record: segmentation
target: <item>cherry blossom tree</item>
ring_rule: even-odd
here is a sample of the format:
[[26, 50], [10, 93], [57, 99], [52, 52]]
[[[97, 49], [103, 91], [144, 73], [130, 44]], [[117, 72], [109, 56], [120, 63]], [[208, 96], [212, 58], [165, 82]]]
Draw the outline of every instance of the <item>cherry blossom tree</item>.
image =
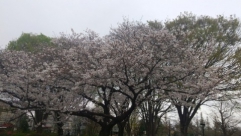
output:
[[[100, 37], [94, 32], [89, 30], [84, 34], [78, 34], [73, 31], [73, 35], [64, 35], [53, 40], [55, 48], [45, 48], [40, 52], [32, 53], [28, 53], [20, 51], [2, 51], [0, 55], [0, 85], [1, 101], [19, 109], [30, 109], [46, 111], [53, 111], [58, 113], [85, 117], [95, 122], [101, 126], [99, 136], [109, 136], [113, 126], [126, 120], [134, 110], [144, 102], [152, 97], [153, 91], [157, 92], [161, 96], [168, 97], [175, 106], [179, 115], [182, 135], [186, 135], [187, 129], [191, 120], [200, 106], [208, 100], [216, 99], [220, 93], [229, 90], [235, 90], [239, 85], [236, 79], [239, 78], [240, 69], [239, 62], [234, 55], [239, 56], [235, 51], [236, 43], [240, 40], [237, 36], [237, 19], [232, 19], [228, 20], [223, 18], [213, 19], [206, 17], [199, 19], [184, 16], [165, 24], [165, 27], [158, 27], [158, 29], [152, 27], [138, 22], [133, 22], [125, 21], [116, 28], [111, 30], [107, 36]], [[210, 22], [216, 24], [216, 28], [210, 28]], [[226, 27], [225, 22], [231, 23], [230, 27]]]
[[[167, 85], [183, 79], [191, 74], [187, 71], [179, 68], [185, 66], [178, 54], [183, 54], [184, 50], [180, 50], [180, 45], [176, 43], [175, 37], [171, 35], [165, 30], [154, 30], [144, 24], [126, 21], [117, 28], [110, 31], [110, 34], [102, 38], [98, 37], [96, 33], [89, 31], [85, 34], [78, 34], [74, 33], [69, 36], [64, 35], [52, 41], [58, 46], [55, 48], [45, 48], [43, 51], [35, 53], [29, 53], [18, 51], [3, 51], [0, 56], [1, 62], [1, 95], [9, 98], [0, 100], [16, 108], [25, 109], [31, 109], [49, 111], [53, 111], [73, 115], [86, 117], [97, 123], [101, 126], [100, 136], [108, 136], [113, 126], [129, 117], [134, 109], [150, 97], [153, 90], [162, 92]], [[115, 111], [121, 111], [118, 109], [126, 109], [119, 113], [114, 114]], [[175, 79], [171, 78], [175, 75]]]
[[[179, 44], [183, 44], [183, 51], [184, 49], [186, 54], [188, 52], [193, 55], [186, 56], [185, 54], [179, 55], [182, 59], [181, 61], [185, 62], [190, 69], [192, 74], [186, 78], [175, 83], [175, 85], [171, 84], [165, 89], [165, 93], [170, 96], [171, 101], [176, 106], [180, 121], [180, 130], [183, 136], [187, 135], [188, 127], [192, 119], [201, 105], [208, 101], [215, 100], [228, 95], [232, 98], [232, 94], [228, 93], [229, 91], [233, 91], [238, 89], [240, 85], [237, 79], [240, 77], [240, 63], [236, 56], [240, 56], [238, 45], [240, 42], [240, 24], [238, 19], [232, 16], [228, 18], [221, 16], [214, 18], [206, 16], [202, 16], [198, 17], [192, 14], [184, 13], [175, 19], [170, 21], [165, 22], [165, 26], [176, 38]], [[160, 25], [154, 25], [155, 26], [162, 26]], [[154, 22], [152, 22], [151, 27]]]
[[[20, 37], [16, 40], [14, 40], [10, 41], [7, 47], [7, 50], [23, 51], [27, 53], [31, 53], [40, 52], [43, 48], [50, 47], [54, 47], [53, 43], [51, 42], [51, 38], [46, 36], [42, 34], [36, 35], [38, 34], [26, 33], [22, 33]], [[35, 125], [34, 126], [37, 131], [37, 132], [41, 133], [42, 131], [42, 121], [46, 119], [47, 118], [49, 113], [45, 113], [45, 111], [37, 110], [35, 110], [33, 115], [32, 116]]]

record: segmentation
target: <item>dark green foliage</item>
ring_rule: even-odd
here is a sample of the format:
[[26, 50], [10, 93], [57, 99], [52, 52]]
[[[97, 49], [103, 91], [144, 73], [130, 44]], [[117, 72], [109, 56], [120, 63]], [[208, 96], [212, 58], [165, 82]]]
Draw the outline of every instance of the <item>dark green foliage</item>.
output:
[[7, 47], [8, 50], [24, 51], [29, 52], [35, 52], [40, 50], [44, 47], [46, 46], [50, 46], [52, 45], [51, 42], [51, 38], [46, 36], [42, 34], [38, 35], [36, 35], [29, 33], [24, 33], [16, 40], [10, 41]]

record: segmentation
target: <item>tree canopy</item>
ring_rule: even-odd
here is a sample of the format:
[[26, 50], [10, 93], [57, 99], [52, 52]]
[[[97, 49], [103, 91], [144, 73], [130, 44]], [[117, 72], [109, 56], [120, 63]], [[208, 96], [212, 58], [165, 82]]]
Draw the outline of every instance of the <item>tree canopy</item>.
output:
[[[109, 34], [103, 37], [99, 37], [94, 31], [88, 31], [83, 34], [78, 34], [73, 31], [72, 35], [63, 35], [52, 40], [53, 44], [57, 46], [54, 48], [45, 47], [41, 48], [41, 52], [35, 50], [30, 45], [38, 42], [23, 42], [20, 47], [16, 45], [18, 40], [12, 44], [8, 46], [9, 50], [3, 51], [0, 55], [0, 89], [2, 97], [0, 101], [20, 109], [28, 109], [52, 111], [65, 114], [85, 117], [101, 125], [100, 136], [109, 136], [113, 126], [129, 118], [132, 112], [144, 102], [157, 96], [161, 99], [168, 99], [176, 107], [180, 120], [180, 129], [183, 136], [187, 135], [188, 126], [199, 108], [203, 104], [207, 101], [217, 99], [226, 95], [228, 91], [233, 91], [239, 89], [240, 84], [237, 80], [240, 76], [241, 71], [240, 66], [238, 42], [240, 42], [239, 27], [239, 21], [234, 17], [226, 18], [220, 16], [213, 18], [205, 16], [197, 17], [191, 14], [184, 14], [171, 21], [161, 24], [157, 21], [153, 22], [149, 21], [149, 25], [139, 22], [131, 22], [127, 20], [120, 24], [117, 28], [111, 29]], [[30, 35], [27, 34], [20, 37], [19, 39], [29, 38]], [[27, 53], [25, 49], [30, 51], [34, 50], [34, 53]]]
[[46, 36], [42, 34], [36, 35], [37, 34], [27, 33], [22, 33], [22, 35], [16, 40], [14, 40], [10, 41], [7, 47], [8, 50], [23, 51], [30, 52], [34, 52], [43, 48], [47, 45], [51, 45], [51, 38]]
[[[240, 77], [240, 64], [238, 59], [234, 59], [235, 57], [240, 56], [238, 47], [241, 39], [240, 34], [240, 23], [238, 19], [232, 16], [228, 18], [221, 16], [214, 18], [207, 16], [198, 16], [188, 13], [184, 13], [173, 20], [165, 22], [164, 27], [175, 36], [179, 44], [183, 44], [185, 52], [192, 52], [192, 58], [187, 57], [183, 53], [181, 57], [183, 62], [188, 62], [187, 67], [192, 67], [189, 72], [192, 74], [181, 81], [176, 82], [176, 87], [170, 86], [165, 91], [170, 97], [178, 112], [180, 123], [180, 128], [183, 136], [187, 136], [187, 131], [189, 124], [199, 108], [203, 104], [207, 101], [216, 100], [227, 95], [228, 91], [232, 91], [240, 89], [240, 84], [238, 80]], [[159, 25], [152, 25], [160, 22], [154, 21], [148, 23], [151, 27]]]

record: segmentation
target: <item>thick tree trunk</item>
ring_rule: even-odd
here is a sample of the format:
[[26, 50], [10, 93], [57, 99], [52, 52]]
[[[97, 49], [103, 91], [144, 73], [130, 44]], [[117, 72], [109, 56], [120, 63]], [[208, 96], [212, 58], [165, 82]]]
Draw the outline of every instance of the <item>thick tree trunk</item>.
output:
[[124, 136], [124, 131], [126, 123], [127, 122], [121, 122], [123, 123], [118, 123], [118, 130], [119, 128], [118, 132], [118, 136]]
[[124, 136], [124, 127], [121, 127], [120, 129], [119, 127], [118, 136]]
[[99, 136], [110, 136], [112, 128], [112, 126], [109, 126], [105, 125], [100, 127], [102, 128], [101, 129], [99, 133]]
[[146, 135], [149, 136], [155, 136], [154, 132], [155, 130], [154, 122], [146, 122]]
[[226, 128], [223, 128], [222, 130], [223, 132], [223, 136], [228, 136], [227, 133]]
[[48, 115], [48, 114], [43, 111], [39, 110], [36, 110], [35, 113], [35, 125], [37, 125], [36, 132], [38, 133], [42, 133], [43, 131], [43, 127], [42, 129], [43, 122], [42, 121], [46, 119], [47, 119]]
[[177, 109], [180, 121], [180, 128], [181, 136], [187, 136], [188, 132], [188, 128], [191, 121], [194, 116], [197, 112], [197, 111], [201, 105], [201, 102], [200, 102], [195, 106], [197, 107], [192, 108], [194, 107], [188, 107], [177, 105], [174, 106], [177, 108]]
[[36, 130], [37, 133], [42, 133], [43, 129], [42, 130], [42, 125], [43, 115], [44, 117], [43, 111], [37, 110], [35, 112], [35, 125], [37, 125]]
[[188, 134], [188, 125], [182, 124], [180, 124], [180, 128], [181, 136], [187, 136]]
[[62, 128], [64, 124], [61, 122], [62, 123], [57, 123], [57, 130], [58, 136], [63, 136], [63, 129]]
[[149, 136], [156, 136], [157, 134], [158, 129], [160, 121], [160, 116], [159, 118], [157, 114], [155, 115], [153, 114], [149, 114], [148, 118], [146, 119], [145, 120], [146, 135]]
[[146, 122], [145, 126], [146, 124], [145, 128], [146, 126], [146, 135], [149, 136], [156, 136], [157, 135], [157, 131], [159, 126], [157, 123], [160, 123], [156, 121], [158, 120], [153, 121], [155, 120], [149, 120], [152, 122]]
[[191, 119], [187, 116], [186, 117], [184, 113], [184, 117], [183, 115], [180, 119], [180, 128], [181, 136], [187, 136], [188, 134], [188, 129], [190, 122]]
[[126, 126], [125, 127], [127, 134], [127, 136], [131, 136], [132, 132], [132, 131], [129, 120], [128, 119]]

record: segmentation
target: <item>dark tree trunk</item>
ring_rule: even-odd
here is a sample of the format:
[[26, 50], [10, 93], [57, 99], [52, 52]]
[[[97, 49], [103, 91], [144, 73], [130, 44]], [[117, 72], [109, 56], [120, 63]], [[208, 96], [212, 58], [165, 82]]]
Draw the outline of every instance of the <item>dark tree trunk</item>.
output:
[[145, 114], [147, 114], [143, 116], [145, 122], [146, 134], [148, 136], [155, 136], [157, 135], [158, 127], [160, 126], [159, 123], [160, 125], [160, 120], [163, 114], [159, 117], [158, 114], [158, 112], [155, 112], [152, 108], [149, 107], [149, 109], [146, 109], [150, 111], [147, 113], [143, 113]]
[[63, 136], [63, 129], [62, 128], [64, 124], [61, 122], [59, 123], [57, 123], [57, 130], [58, 136]]
[[37, 125], [36, 130], [37, 133], [42, 133], [43, 129], [42, 131], [42, 125], [43, 115], [43, 111], [37, 110], [35, 112], [35, 125]]
[[118, 126], [118, 130], [119, 128], [118, 132], [118, 136], [124, 136], [124, 131], [126, 123], [127, 120], [126, 120], [122, 122], [117, 124]]
[[228, 136], [227, 133], [226, 128], [222, 128], [223, 136]]
[[130, 121], [131, 120], [128, 120], [126, 126], [125, 127], [127, 134], [127, 136], [131, 136], [132, 132]]
[[164, 105], [164, 101], [159, 98], [157, 100], [158, 95], [157, 95], [154, 90], [152, 93], [153, 96], [147, 101], [143, 102], [141, 106], [140, 107], [142, 113], [142, 117], [145, 123], [146, 133], [147, 136], [156, 136], [158, 131], [159, 125], [160, 127], [160, 123], [162, 116], [163, 116], [171, 109], [171, 105], [170, 105], [166, 107]]
[[119, 126], [121, 127], [117, 127], [119, 128], [118, 135], [119, 136], [124, 136], [124, 126]]
[[188, 115], [187, 117], [187, 112], [186, 114], [184, 109], [184, 115], [183, 113], [181, 117], [180, 115], [180, 128], [181, 136], [187, 136], [188, 132], [188, 128], [191, 120], [189, 117]]
[[45, 111], [40, 110], [36, 110], [35, 113], [35, 125], [37, 125], [36, 132], [38, 133], [42, 133], [43, 129], [42, 127], [43, 123], [42, 121], [46, 119], [47, 119], [48, 115], [49, 114], [45, 113]]
[[160, 121], [160, 118], [162, 117], [158, 117], [158, 115], [154, 113], [152, 113], [150, 112], [149, 116], [147, 116], [145, 121], [146, 135], [149, 136], [156, 136], [157, 134], [158, 129]]
[[181, 136], [187, 136], [188, 134], [188, 126], [183, 124], [184, 125], [180, 124], [180, 128]]
[[54, 112], [57, 123], [56, 126], [57, 124], [57, 132], [58, 136], [63, 136], [63, 128], [62, 128], [64, 124], [61, 120], [60, 114], [58, 112]]
[[149, 136], [156, 136], [156, 127], [155, 122], [151, 122], [153, 123], [147, 123], [146, 130], [146, 135]]
[[101, 129], [99, 133], [99, 136], [110, 136], [112, 128], [112, 126], [103, 125], [102, 127], [101, 125]]
[[[179, 105], [175, 105], [176, 109], [177, 109], [180, 121], [180, 128], [181, 136], [187, 136], [188, 134], [188, 128], [191, 121], [194, 116], [197, 112], [197, 111], [201, 105], [201, 102], [197, 103], [195, 107], [191, 107]], [[186, 102], [189, 102], [190, 100], [194, 100], [192, 99], [189, 100], [188, 98], [189, 101]]]

